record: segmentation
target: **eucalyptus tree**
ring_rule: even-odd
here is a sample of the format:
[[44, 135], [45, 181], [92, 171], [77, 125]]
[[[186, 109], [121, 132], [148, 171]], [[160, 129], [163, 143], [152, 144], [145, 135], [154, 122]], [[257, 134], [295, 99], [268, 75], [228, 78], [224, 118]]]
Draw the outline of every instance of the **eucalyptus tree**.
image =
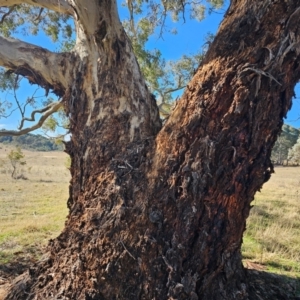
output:
[[7, 156], [8, 160], [9, 160], [12, 167], [11, 177], [14, 179], [18, 179], [20, 175], [20, 178], [22, 178], [25, 176], [22, 174], [17, 174], [20, 166], [24, 166], [26, 164], [25, 157], [20, 147], [16, 147], [16, 149], [9, 152]]
[[299, 137], [296, 143], [295, 143], [291, 149], [289, 149], [288, 156], [288, 157], [292, 164], [296, 164], [299, 165], [300, 163], [300, 139]]
[[[269, 178], [274, 169], [270, 159], [272, 147], [283, 123], [282, 119], [290, 107], [295, 85], [300, 77], [300, 5], [298, 0], [259, 1], [232, 0], [217, 34], [191, 80], [162, 127], [158, 107], [144, 80], [133, 51], [133, 45], [119, 19], [116, 1], [50, 0], [0, 0], [4, 13], [13, 16], [14, 9], [36, 9], [37, 19], [47, 10], [73, 18], [76, 28], [76, 43], [72, 50], [62, 53], [54, 53], [35, 45], [2, 36], [0, 40], [0, 64], [14, 74], [25, 76], [29, 81], [55, 93], [61, 99], [56, 105], [63, 105], [70, 122], [71, 139], [65, 146], [71, 157], [71, 172], [70, 195], [68, 200], [69, 214], [64, 231], [55, 239], [50, 241], [46, 253], [40, 261], [12, 284], [6, 299], [257, 299], [240, 260], [242, 239], [254, 194]], [[191, 8], [186, 1], [132, 1], [127, 1], [133, 15], [138, 8], [151, 8], [153, 22], [163, 26], [167, 13], [185, 18], [186, 12], [201, 16], [203, 6], [194, 2]], [[44, 112], [54, 109], [53, 103]]]
[[277, 139], [277, 140], [273, 148], [271, 157], [272, 161], [276, 163], [277, 164], [283, 164], [284, 162], [288, 163], [290, 150], [296, 143], [300, 133], [300, 130], [296, 129], [291, 126], [284, 124], [282, 128], [282, 131]]

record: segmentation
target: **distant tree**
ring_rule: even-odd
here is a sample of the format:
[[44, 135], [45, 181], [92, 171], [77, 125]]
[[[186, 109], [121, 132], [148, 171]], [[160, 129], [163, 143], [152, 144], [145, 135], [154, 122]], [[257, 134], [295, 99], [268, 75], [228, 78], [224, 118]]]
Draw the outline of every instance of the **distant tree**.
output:
[[291, 163], [296, 164], [300, 164], [300, 136], [299, 139], [298, 139], [296, 144], [290, 149], [288, 154], [289, 160]]
[[63, 146], [61, 144], [57, 144], [55, 140], [46, 137], [41, 135], [33, 134], [28, 133], [28, 134], [23, 135], [19, 136], [1, 136], [0, 134], [0, 143], [16, 146], [20, 146], [20, 148], [24, 149], [40, 151], [50, 151], [63, 150]]
[[300, 135], [300, 130], [297, 129], [291, 126], [284, 124], [282, 128], [282, 131], [275, 144], [272, 151], [272, 155], [271, 158], [274, 163], [281, 165], [286, 162], [287, 163], [289, 159], [289, 151], [294, 145], [297, 141], [297, 140]]
[[17, 146], [15, 150], [11, 150], [8, 154], [7, 157], [9, 160], [12, 167], [12, 170], [11, 177], [15, 179], [22, 178], [23, 178], [22, 174], [18, 176], [19, 167], [22, 166], [24, 166], [26, 164], [25, 157], [20, 147]]

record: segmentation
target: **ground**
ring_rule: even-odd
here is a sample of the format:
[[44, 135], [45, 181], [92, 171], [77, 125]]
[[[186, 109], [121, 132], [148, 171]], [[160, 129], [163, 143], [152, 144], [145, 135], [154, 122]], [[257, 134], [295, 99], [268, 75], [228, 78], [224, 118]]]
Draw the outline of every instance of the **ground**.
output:
[[[0, 300], [2, 299], [6, 289], [11, 281], [24, 271], [41, 256], [43, 249], [46, 245], [48, 240], [57, 236], [63, 227], [67, 212], [66, 201], [68, 197], [68, 184], [70, 177], [68, 169], [68, 156], [62, 152], [40, 152], [24, 151], [26, 164], [23, 168], [24, 180], [13, 180], [9, 174], [9, 166], [6, 162], [6, 157], [11, 148], [6, 145], [0, 144], [0, 182]], [[299, 250], [300, 240], [300, 167], [277, 167], [270, 181], [266, 183], [261, 193], [257, 194], [253, 204], [254, 206], [247, 224], [247, 230], [244, 236], [243, 253], [245, 265], [251, 285], [251, 292], [250, 299], [266, 300], [271, 299], [300, 299], [300, 254]]]

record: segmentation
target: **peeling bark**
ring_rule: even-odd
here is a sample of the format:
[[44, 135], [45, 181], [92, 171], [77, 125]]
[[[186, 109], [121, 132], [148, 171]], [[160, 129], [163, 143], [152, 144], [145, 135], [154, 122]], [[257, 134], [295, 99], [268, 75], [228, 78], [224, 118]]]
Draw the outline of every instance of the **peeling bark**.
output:
[[242, 237], [254, 195], [269, 178], [273, 170], [270, 158], [271, 150], [282, 125], [282, 119], [290, 108], [295, 84], [300, 77], [300, 47], [299, 2], [295, 0], [261, 1], [233, 0], [214, 42], [200, 67], [162, 129], [155, 101], [148, 91], [132, 52], [130, 43], [117, 18], [115, 3], [110, 1], [91, 1], [88, 7], [93, 9], [90, 24], [82, 1], [70, 1], [76, 5], [78, 39], [73, 55], [76, 63], [70, 73], [73, 80], [66, 89], [64, 96], [65, 109], [70, 114], [72, 139], [65, 147], [72, 159], [69, 207], [70, 211], [65, 229], [57, 239], [50, 241], [47, 252], [41, 261], [15, 282], [6, 299], [247, 299], [254, 299], [255, 292], [251, 288], [241, 262]]

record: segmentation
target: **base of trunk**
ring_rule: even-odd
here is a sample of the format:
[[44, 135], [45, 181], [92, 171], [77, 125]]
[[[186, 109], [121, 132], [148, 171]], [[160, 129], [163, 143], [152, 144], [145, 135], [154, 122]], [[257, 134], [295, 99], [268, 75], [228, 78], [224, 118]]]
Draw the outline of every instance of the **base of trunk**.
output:
[[[220, 294], [220, 284], [217, 292], [216, 290], [209, 294], [209, 290], [198, 296], [196, 294], [192, 294], [189, 298], [177, 298], [178, 300], [185, 299], [205, 299], [210, 300], [225, 299], [270, 300], [300, 300], [300, 293], [297, 294], [297, 290], [299, 291], [300, 284], [296, 279], [282, 275], [264, 272], [253, 269], [244, 269], [245, 278], [244, 278], [248, 285], [244, 285], [245, 291], [244, 295], [237, 289], [234, 291], [231, 287], [231, 291], [228, 291], [231, 295], [236, 294], [236, 298], [225, 298], [221, 296], [216, 296], [216, 292]], [[6, 281], [2, 284], [0, 281], [0, 300], [13, 300], [42, 299], [30, 292], [33, 283], [28, 272], [18, 277], [9, 285]], [[222, 290], [224, 295], [224, 286]], [[64, 299], [72, 299], [70, 298], [61, 298]], [[85, 299], [93, 299], [87, 297]], [[3, 275], [5, 278], [5, 274], [0, 274]], [[47, 300], [51, 299], [43, 299]]]

